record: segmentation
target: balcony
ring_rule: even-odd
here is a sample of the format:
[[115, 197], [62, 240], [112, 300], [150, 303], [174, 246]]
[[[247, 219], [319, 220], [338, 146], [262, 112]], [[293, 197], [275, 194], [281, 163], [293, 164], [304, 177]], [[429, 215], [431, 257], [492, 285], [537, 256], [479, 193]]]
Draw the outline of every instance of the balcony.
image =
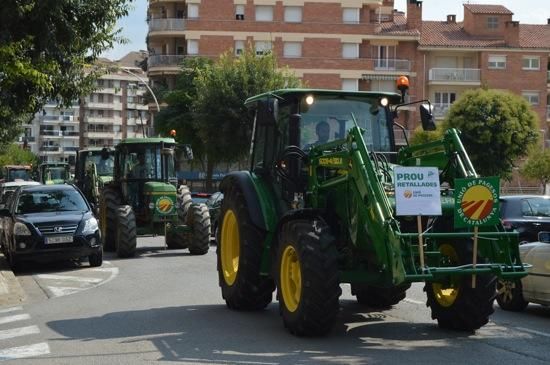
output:
[[41, 135], [39, 136], [54, 137], [79, 137], [79, 135], [80, 135], [78, 131], [73, 131], [53, 130], [41, 130], [39, 134]]
[[452, 104], [444, 103], [432, 103], [433, 112], [433, 116], [436, 118], [442, 119], [448, 112]]
[[101, 139], [111, 139], [113, 138], [115, 133], [111, 130], [112, 131], [106, 130], [89, 130], [85, 132], [84, 133], [84, 138]]
[[158, 31], [162, 32], [171, 31], [185, 31], [185, 19], [179, 18], [165, 18], [163, 19], [153, 19], [149, 20], [149, 32], [153, 32]]
[[68, 147], [63, 147], [63, 151], [66, 152], [75, 152], [79, 150], [79, 147], [77, 146], [66, 146]]
[[24, 142], [26, 138], [26, 140], [29, 144], [30, 143], [36, 142], [36, 140], [34, 136], [21, 136], [19, 137], [18, 138], [18, 142]]
[[447, 68], [433, 68], [429, 70], [429, 82], [437, 82], [446, 84], [453, 83], [461, 83], [480, 84], [480, 69]]
[[189, 56], [185, 55], [153, 55], [148, 57], [148, 68], [159, 67], [179, 67], [183, 60]]
[[40, 147], [39, 150], [41, 152], [52, 153], [56, 153], [60, 152], [60, 147], [58, 146], [42, 146], [44, 147]]
[[403, 71], [407, 72], [411, 71], [411, 61], [403, 59], [374, 59], [374, 71]]

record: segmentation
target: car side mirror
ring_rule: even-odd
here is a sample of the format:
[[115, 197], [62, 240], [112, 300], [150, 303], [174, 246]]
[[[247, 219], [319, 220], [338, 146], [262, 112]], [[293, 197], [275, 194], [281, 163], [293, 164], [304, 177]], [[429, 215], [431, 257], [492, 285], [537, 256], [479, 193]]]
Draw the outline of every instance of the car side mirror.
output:
[[432, 112], [432, 108], [430, 104], [422, 104], [419, 108], [421, 119], [422, 127], [424, 131], [431, 131], [436, 130], [436, 127], [434, 119]]
[[550, 232], [546, 231], [542, 231], [538, 233], [538, 239], [540, 242], [549, 243], [550, 243]]

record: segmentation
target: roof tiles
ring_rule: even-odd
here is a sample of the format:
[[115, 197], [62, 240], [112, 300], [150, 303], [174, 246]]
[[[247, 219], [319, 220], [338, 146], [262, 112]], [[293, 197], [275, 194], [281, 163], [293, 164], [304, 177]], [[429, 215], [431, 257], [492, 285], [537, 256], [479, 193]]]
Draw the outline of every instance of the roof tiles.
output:
[[513, 15], [513, 12], [501, 5], [494, 5], [472, 4], [463, 4], [464, 8], [475, 14], [490, 14], [509, 15]]

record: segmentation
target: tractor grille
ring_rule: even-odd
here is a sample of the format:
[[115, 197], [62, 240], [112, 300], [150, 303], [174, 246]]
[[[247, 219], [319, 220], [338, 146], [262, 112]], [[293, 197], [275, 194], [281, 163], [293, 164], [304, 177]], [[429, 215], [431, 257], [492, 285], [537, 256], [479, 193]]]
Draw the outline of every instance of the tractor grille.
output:
[[53, 224], [50, 223], [46, 224], [41, 224], [37, 225], [37, 229], [44, 235], [61, 234], [74, 234], [78, 226], [77, 224], [73, 223], [65, 223]]

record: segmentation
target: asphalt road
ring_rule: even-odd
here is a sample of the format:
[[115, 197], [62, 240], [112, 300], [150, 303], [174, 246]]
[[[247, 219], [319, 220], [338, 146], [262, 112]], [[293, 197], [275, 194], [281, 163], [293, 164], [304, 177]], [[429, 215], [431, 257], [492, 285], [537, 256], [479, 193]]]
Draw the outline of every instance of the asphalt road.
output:
[[262, 312], [238, 312], [227, 309], [221, 297], [217, 281], [215, 247], [205, 256], [192, 256], [183, 250], [163, 250], [161, 238], [139, 238], [137, 258], [119, 259], [107, 253], [105, 264], [99, 269], [72, 263], [26, 266], [16, 277], [25, 293], [26, 300], [18, 305], [0, 306], [0, 361], [19, 364], [130, 364], [159, 362], [185, 364], [354, 364], [395, 364], [399, 362], [410, 364], [550, 364], [550, 308], [531, 304], [524, 313], [509, 313], [496, 308], [490, 323], [474, 334], [441, 331], [430, 317], [421, 284], [415, 284], [407, 293], [407, 298], [391, 310], [379, 312], [358, 305], [345, 284], [341, 301], [342, 309], [336, 326], [329, 336], [318, 338], [300, 338], [290, 335], [283, 327], [276, 300]]

